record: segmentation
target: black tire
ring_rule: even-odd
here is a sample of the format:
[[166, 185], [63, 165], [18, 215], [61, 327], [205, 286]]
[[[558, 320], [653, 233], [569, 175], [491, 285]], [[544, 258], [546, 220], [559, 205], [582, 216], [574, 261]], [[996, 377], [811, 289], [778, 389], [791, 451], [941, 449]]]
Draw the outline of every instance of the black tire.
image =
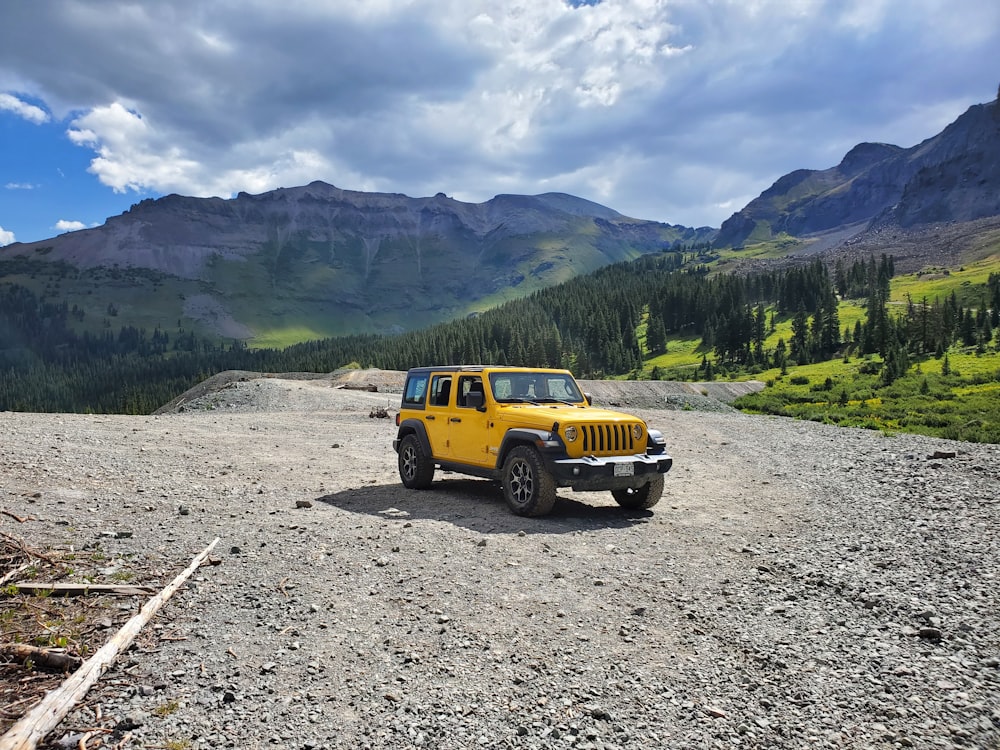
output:
[[522, 445], [513, 448], [507, 456], [502, 472], [502, 481], [505, 500], [513, 513], [523, 516], [541, 516], [550, 512], [556, 500], [556, 489], [553, 479], [546, 469], [537, 451], [531, 447]]
[[427, 456], [419, 439], [413, 433], [404, 437], [400, 444], [398, 454], [398, 467], [401, 480], [404, 486], [410, 489], [426, 489], [431, 485], [435, 469], [434, 462]]
[[631, 488], [612, 490], [612, 494], [615, 500], [621, 507], [629, 509], [649, 509], [655, 506], [661, 498], [664, 486], [664, 479], [663, 475], [657, 475], [652, 481], [637, 488]]

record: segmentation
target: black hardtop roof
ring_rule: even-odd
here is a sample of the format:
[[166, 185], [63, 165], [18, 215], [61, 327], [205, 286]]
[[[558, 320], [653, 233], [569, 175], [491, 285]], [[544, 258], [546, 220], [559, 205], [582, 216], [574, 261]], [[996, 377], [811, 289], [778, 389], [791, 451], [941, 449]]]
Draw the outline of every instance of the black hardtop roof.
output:
[[559, 368], [536, 367], [501, 365], [444, 365], [442, 366], [424, 366], [412, 368], [406, 372], [408, 375], [413, 374], [436, 372], [481, 372], [485, 370], [508, 370], [564, 372], [567, 371]]

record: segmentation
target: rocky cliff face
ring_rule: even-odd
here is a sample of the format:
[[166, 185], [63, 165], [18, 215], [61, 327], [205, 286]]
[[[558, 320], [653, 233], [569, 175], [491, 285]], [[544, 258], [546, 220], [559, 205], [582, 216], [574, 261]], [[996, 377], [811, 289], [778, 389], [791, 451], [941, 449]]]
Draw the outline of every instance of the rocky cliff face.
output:
[[916, 147], [911, 161], [917, 169], [904, 187], [898, 203], [890, 214], [900, 225], [906, 227], [922, 223], [949, 221], [969, 221], [1000, 214], [1000, 103], [995, 102], [974, 106], [939, 135]]
[[745, 207], [724, 222], [714, 243], [721, 248], [768, 240], [783, 233], [797, 238], [832, 231], [850, 225], [864, 226], [874, 221], [906, 227], [944, 221], [969, 221], [1000, 214], [1000, 108], [996, 101], [972, 107], [941, 133], [909, 149], [887, 144], [863, 143], [852, 149], [837, 166], [824, 170], [799, 170], [784, 176]]

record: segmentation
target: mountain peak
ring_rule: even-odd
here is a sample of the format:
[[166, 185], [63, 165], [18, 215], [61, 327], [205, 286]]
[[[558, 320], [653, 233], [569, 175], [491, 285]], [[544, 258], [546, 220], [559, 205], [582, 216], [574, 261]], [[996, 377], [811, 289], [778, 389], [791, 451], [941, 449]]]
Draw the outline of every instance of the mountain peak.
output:
[[1000, 214], [1000, 118], [997, 102], [974, 105], [938, 134], [908, 149], [885, 143], [862, 142], [851, 149], [836, 167], [823, 170], [796, 170], [779, 178], [768, 189], [723, 223], [714, 245], [739, 247], [751, 242], [764, 242], [782, 234], [798, 237], [844, 232], [852, 228], [855, 233], [873, 222], [904, 227], [942, 221], [967, 221]]
[[857, 145], [848, 152], [837, 167], [840, 172], [846, 176], [853, 176], [886, 158], [897, 155], [905, 149], [891, 144], [865, 142]]

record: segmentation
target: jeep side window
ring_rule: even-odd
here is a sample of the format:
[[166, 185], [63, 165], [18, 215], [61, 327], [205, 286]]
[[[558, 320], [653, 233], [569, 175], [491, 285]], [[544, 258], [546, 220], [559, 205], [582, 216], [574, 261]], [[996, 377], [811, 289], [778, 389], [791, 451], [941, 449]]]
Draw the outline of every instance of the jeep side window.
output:
[[405, 407], [412, 408], [423, 408], [427, 388], [428, 378], [428, 374], [412, 375], [407, 381], [403, 401]]
[[463, 407], [469, 406], [467, 402], [467, 395], [471, 392], [483, 393], [483, 384], [481, 376], [463, 376], [459, 378], [458, 406]]
[[448, 406], [452, 380], [451, 376], [442, 376], [438, 375], [433, 377], [431, 384], [431, 395], [430, 404], [438, 406]]

